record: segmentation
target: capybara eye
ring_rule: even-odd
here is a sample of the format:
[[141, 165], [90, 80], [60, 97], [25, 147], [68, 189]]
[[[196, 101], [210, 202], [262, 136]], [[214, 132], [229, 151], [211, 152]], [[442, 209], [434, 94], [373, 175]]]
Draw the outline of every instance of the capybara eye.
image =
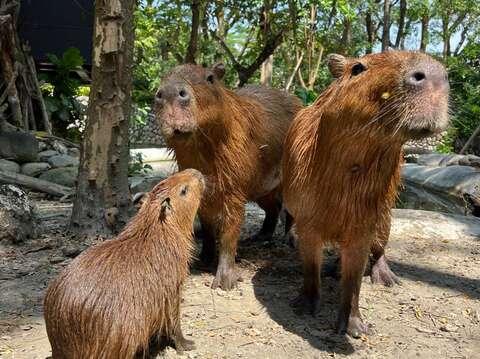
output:
[[180, 195], [183, 196], [185, 196], [186, 195], [188, 191], [188, 187], [186, 186], [184, 186], [181, 191]]
[[213, 74], [209, 74], [206, 79], [207, 81], [208, 82], [212, 84], [214, 83], [214, 76]]
[[366, 70], [366, 67], [361, 63], [356, 63], [352, 68], [351, 72], [352, 76], [355, 76], [361, 73]]

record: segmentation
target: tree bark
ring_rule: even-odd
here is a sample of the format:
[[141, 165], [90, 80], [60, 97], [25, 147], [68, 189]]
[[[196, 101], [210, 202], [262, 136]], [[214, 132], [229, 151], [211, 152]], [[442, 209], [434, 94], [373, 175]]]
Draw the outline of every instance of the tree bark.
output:
[[383, 20], [382, 41], [382, 48], [381, 46], [382, 51], [386, 51], [390, 45], [390, 33], [389, 35], [390, 27], [390, 0], [384, 0], [383, 13]]
[[[131, 204], [128, 182], [128, 163], [129, 159], [128, 138], [129, 118], [131, 103], [132, 71], [134, 35], [133, 16], [135, 0], [104, 0], [95, 2], [95, 20], [92, 66], [92, 86], [90, 95], [86, 128], [82, 145], [77, 191], [69, 228], [75, 233], [85, 235], [108, 234], [121, 228], [129, 219]], [[105, 221], [105, 214], [113, 211], [117, 213], [116, 220], [113, 226]]]
[[405, 21], [407, 9], [407, 0], [400, 0], [400, 6], [398, 28], [397, 34], [395, 42], [395, 48], [397, 49], [399, 48], [401, 43], [404, 36], [404, 31]]
[[375, 39], [374, 27], [374, 23], [372, 17], [372, 13], [370, 9], [368, 9], [366, 14], [365, 21], [365, 22], [367, 37], [366, 54], [372, 53]]
[[426, 13], [422, 16], [421, 23], [421, 39], [419, 51], [425, 52], [429, 41], [429, 23], [430, 19], [428, 11], [427, 13]]
[[192, 15], [192, 21], [190, 37], [189, 43], [186, 54], [184, 63], [195, 63], [198, 44], [198, 36], [199, 28], [201, 21], [200, 20], [201, 14], [200, 15], [201, 0], [193, 0], [191, 5]]
[[261, 68], [261, 77], [260, 81], [262, 85], [266, 86], [270, 86], [272, 85], [273, 71], [273, 54], [272, 54], [262, 63]]

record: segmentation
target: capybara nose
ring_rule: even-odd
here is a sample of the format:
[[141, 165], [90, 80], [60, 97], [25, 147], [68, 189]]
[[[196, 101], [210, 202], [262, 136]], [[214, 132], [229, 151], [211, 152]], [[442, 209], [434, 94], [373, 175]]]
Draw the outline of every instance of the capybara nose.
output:
[[447, 75], [445, 71], [441, 65], [434, 63], [426, 63], [415, 67], [415, 68], [407, 73], [405, 79], [405, 85], [414, 90], [421, 90], [427, 87], [431, 89], [446, 86], [448, 86], [448, 82]]
[[188, 104], [190, 101], [190, 95], [186, 89], [185, 88], [181, 88], [178, 92], [178, 101], [183, 105], [188, 105]]

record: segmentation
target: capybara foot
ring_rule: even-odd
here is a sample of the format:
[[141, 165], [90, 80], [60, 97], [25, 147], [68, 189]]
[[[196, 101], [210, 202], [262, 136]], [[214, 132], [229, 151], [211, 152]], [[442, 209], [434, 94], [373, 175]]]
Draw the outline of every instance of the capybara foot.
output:
[[337, 331], [339, 334], [343, 334], [347, 333], [349, 335], [353, 338], [359, 338], [363, 335], [367, 335], [369, 331], [368, 325], [364, 323], [360, 317], [356, 316], [350, 316], [347, 324], [345, 321], [340, 321], [337, 326]]
[[236, 272], [233, 266], [231, 267], [223, 266], [219, 264], [215, 278], [212, 284], [212, 289], [220, 288], [226, 291], [232, 290], [237, 286], [237, 282], [242, 280]]
[[371, 268], [371, 282], [374, 284], [381, 284], [385, 286], [390, 287], [396, 284], [401, 285], [401, 282], [395, 274], [391, 270], [386, 260], [385, 256], [381, 256], [377, 261]]
[[296, 315], [308, 314], [314, 316], [317, 312], [319, 304], [319, 295], [309, 295], [302, 293], [291, 301], [290, 304], [294, 311]]
[[196, 347], [194, 341], [186, 339], [187, 338], [182, 337], [181, 339], [176, 339], [174, 340], [175, 344], [175, 348], [178, 354], [180, 354], [184, 352], [185, 351], [190, 351], [195, 349]]

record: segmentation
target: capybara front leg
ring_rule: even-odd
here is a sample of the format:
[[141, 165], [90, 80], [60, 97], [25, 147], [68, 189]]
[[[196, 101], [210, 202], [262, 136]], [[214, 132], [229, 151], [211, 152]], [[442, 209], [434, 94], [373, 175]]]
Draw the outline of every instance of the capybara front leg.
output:
[[256, 201], [259, 206], [265, 211], [265, 218], [263, 222], [262, 226], [259, 232], [252, 237], [253, 240], [260, 241], [267, 241], [271, 240], [275, 231], [278, 221], [281, 210], [282, 205], [280, 195], [276, 189], [265, 196], [261, 197]]
[[358, 338], [363, 334], [367, 334], [368, 330], [368, 326], [363, 323], [359, 309], [359, 298], [362, 279], [368, 258], [370, 243], [364, 243], [364, 238], [358, 238], [348, 242], [348, 244], [342, 246], [341, 251], [341, 301], [337, 325], [337, 329], [339, 333], [347, 333], [354, 338]]
[[239, 238], [240, 230], [244, 215], [244, 211], [243, 208], [237, 212], [232, 212], [236, 214], [225, 219], [224, 225], [219, 237], [220, 246], [219, 251], [219, 258], [217, 270], [215, 278], [212, 284], [213, 289], [220, 287], [224, 290], [232, 290], [237, 284], [239, 277], [235, 270], [235, 260], [238, 238]]
[[181, 328], [179, 324], [174, 334], [173, 339], [173, 340], [177, 353], [180, 354], [184, 351], [190, 351], [195, 349], [196, 347], [194, 341], [186, 339], [183, 335]]
[[202, 238], [202, 249], [200, 255], [200, 260], [206, 265], [211, 265], [215, 259], [216, 251], [216, 229], [215, 225], [211, 223], [211, 221], [201, 217], [200, 220], [202, 228], [201, 236]]
[[372, 283], [377, 284], [381, 284], [388, 287], [401, 283], [397, 276], [391, 270], [385, 255], [385, 248], [388, 242], [389, 236], [390, 235], [391, 219], [390, 213], [389, 212], [383, 216], [377, 226], [377, 233], [376, 240], [372, 243], [371, 252], [371, 271], [370, 275]]
[[308, 313], [312, 315], [315, 315], [318, 308], [320, 288], [320, 271], [323, 254], [322, 253], [322, 246], [320, 238], [315, 238], [315, 234], [298, 231], [298, 240], [300, 255], [302, 260], [304, 279], [303, 287], [299, 296], [290, 303], [293, 308], [294, 306], [296, 314]]

